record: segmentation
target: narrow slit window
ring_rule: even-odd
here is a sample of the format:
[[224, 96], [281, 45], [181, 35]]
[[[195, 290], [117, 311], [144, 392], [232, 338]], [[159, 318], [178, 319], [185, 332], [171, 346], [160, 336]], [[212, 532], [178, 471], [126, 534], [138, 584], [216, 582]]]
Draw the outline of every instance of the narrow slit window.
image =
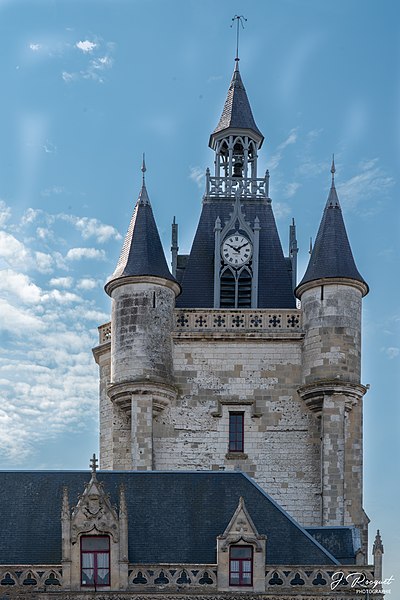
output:
[[244, 412], [229, 412], [229, 452], [244, 452]]

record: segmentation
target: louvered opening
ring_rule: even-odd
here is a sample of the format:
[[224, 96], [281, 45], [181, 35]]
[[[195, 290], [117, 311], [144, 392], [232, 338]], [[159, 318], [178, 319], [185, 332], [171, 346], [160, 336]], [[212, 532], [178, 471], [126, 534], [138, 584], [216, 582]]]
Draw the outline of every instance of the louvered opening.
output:
[[230, 269], [226, 269], [223, 273], [221, 277], [220, 284], [220, 308], [235, 308], [235, 277]]
[[238, 280], [238, 308], [251, 308], [251, 297], [252, 279], [250, 274], [247, 269], [243, 269], [240, 274]]

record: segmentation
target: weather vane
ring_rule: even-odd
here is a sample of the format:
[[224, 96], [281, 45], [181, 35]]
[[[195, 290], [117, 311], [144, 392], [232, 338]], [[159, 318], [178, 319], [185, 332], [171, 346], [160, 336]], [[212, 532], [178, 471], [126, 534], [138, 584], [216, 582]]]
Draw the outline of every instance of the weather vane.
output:
[[[238, 61], [239, 59], [238, 53], [239, 43], [239, 24], [241, 25], [244, 30], [244, 22], [248, 21], [247, 20], [243, 15], [235, 15], [232, 19], [233, 22], [234, 22], [236, 19], [237, 23], [236, 50], [236, 56], [235, 60]], [[233, 27], [233, 23], [230, 26], [231, 28]]]

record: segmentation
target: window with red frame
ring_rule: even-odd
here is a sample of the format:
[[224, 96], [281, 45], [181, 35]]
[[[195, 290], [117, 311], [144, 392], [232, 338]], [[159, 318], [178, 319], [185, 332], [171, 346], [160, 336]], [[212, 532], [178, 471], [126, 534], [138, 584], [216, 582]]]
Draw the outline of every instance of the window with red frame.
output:
[[252, 546], [230, 546], [229, 567], [229, 584], [232, 586], [252, 586], [253, 582], [253, 550]]
[[229, 412], [229, 452], [244, 452], [244, 413], [234, 412]]
[[110, 586], [110, 542], [108, 536], [81, 536], [81, 585], [91, 587]]

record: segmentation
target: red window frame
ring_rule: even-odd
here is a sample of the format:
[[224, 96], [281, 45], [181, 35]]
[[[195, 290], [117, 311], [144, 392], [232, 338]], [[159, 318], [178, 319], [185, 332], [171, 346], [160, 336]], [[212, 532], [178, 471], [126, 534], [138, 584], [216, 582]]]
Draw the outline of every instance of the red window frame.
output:
[[[253, 547], [246, 545], [231, 545], [229, 551], [229, 586], [250, 587], [253, 585]], [[237, 557], [233, 555], [237, 553]], [[241, 554], [245, 556], [240, 556]]]
[[228, 448], [229, 452], [244, 452], [244, 412], [229, 412], [229, 443]]
[[[110, 540], [109, 536], [89, 536], [81, 536], [80, 541], [81, 574], [81, 586], [88, 587], [110, 587]], [[93, 541], [107, 540], [107, 543], [104, 548], [100, 548], [84, 549], [84, 540], [95, 540]], [[84, 566], [84, 556], [93, 555], [93, 566]], [[99, 566], [99, 554], [107, 554], [106, 566]], [[100, 572], [105, 570], [107, 577], [107, 581], [104, 583], [104, 577], [101, 577]], [[92, 577], [89, 578], [89, 582], [87, 581], [88, 571], [92, 571]]]

